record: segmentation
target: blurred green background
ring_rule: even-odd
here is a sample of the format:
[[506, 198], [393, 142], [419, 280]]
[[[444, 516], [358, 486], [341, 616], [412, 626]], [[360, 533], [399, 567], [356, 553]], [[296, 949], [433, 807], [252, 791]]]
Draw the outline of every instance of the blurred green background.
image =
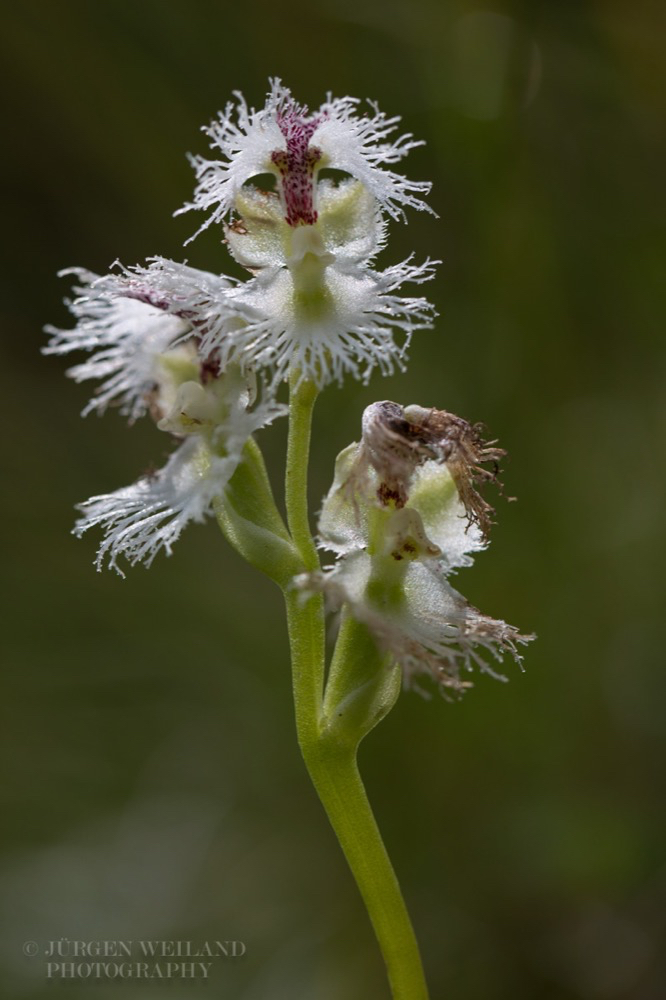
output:
[[[411, 178], [431, 178], [438, 219], [412, 213], [408, 227], [393, 224], [383, 266], [415, 253], [444, 260], [428, 292], [441, 314], [435, 330], [416, 335], [407, 375], [326, 390], [318, 409], [312, 495], [315, 508], [330, 482], [334, 455], [357, 435], [362, 407], [380, 398], [434, 405], [483, 422], [510, 452], [503, 479], [516, 504], [499, 503], [492, 547], [456, 583], [476, 606], [540, 636], [527, 652], [525, 674], [508, 665], [508, 685], [483, 677], [459, 705], [407, 693], [363, 749], [362, 768], [420, 936], [434, 1000], [657, 1000], [666, 996], [664, 810], [663, 530], [664, 472], [664, 214], [665, 7], [645, 0], [498, 2], [490, 8], [449, 0], [344, 0], [324, 6], [293, 0], [264, 6], [204, 0], [30, 0], [2, 4], [4, 261], [2, 272], [5, 507], [4, 817], [1, 878], [5, 996], [211, 997], [233, 1000], [365, 1000], [388, 996], [382, 967], [361, 903], [299, 760], [293, 729], [286, 637], [279, 594], [228, 550], [213, 523], [188, 529], [172, 556], [120, 579], [91, 565], [98, 538], [70, 536], [75, 501], [130, 483], [168, 447], [148, 421], [128, 429], [116, 415], [78, 419], [90, 388], [66, 382], [59, 359], [39, 357], [44, 322], [69, 325], [58, 268], [75, 264], [104, 272], [117, 257], [129, 265], [155, 253], [237, 275], [213, 230], [182, 250], [199, 217], [170, 215], [191, 196], [193, 181], [184, 153], [207, 151], [200, 129], [239, 87], [254, 105], [262, 103], [269, 75], [280, 75], [299, 99], [317, 107], [327, 92], [372, 97], [426, 143], [404, 166]], [[244, 958], [216, 961], [209, 983], [48, 983], [41, 960], [23, 956], [22, 942], [61, 939], [237, 939], [247, 946]], [[281, 467], [284, 427], [263, 437], [273, 471]]]

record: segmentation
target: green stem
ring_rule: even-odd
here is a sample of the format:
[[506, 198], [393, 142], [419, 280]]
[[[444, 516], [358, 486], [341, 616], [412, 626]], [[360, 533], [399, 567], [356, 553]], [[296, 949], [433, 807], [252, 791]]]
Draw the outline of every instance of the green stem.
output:
[[[356, 747], [368, 728], [359, 733], [357, 740], [341, 739], [334, 725], [329, 726], [324, 709], [325, 644], [323, 600], [318, 594], [305, 599], [296, 589], [287, 587], [285, 594], [292, 661], [293, 685], [298, 740], [307, 769], [339, 841], [367, 908], [385, 961], [394, 1000], [427, 1000], [428, 995], [417, 943], [396, 877], [369, 804], [356, 762]], [[286, 507], [290, 534], [308, 571], [318, 570], [320, 564], [308, 522], [307, 477], [311, 421], [316, 389], [311, 383], [303, 382], [299, 385], [294, 378], [291, 385], [290, 418], [286, 483]], [[349, 645], [349, 656], [343, 653], [337, 657], [335, 674], [345, 670], [344, 660], [358, 658], [358, 641], [362, 637], [357, 635], [357, 646]]]
[[313, 597], [304, 605], [297, 594], [289, 591], [286, 596], [293, 671], [294, 696], [299, 744], [311, 779], [333, 827], [364, 901], [384, 958], [394, 1000], [429, 1000], [417, 942], [398, 882], [369, 803], [357, 765], [355, 748], [330, 736], [325, 721], [321, 716], [321, 690], [312, 667], [320, 655], [320, 617], [317, 598]]
[[394, 870], [384, 845], [358, 769], [355, 752], [331, 747], [322, 742], [305, 760], [312, 780], [336, 834], [364, 901], [384, 959], [394, 1000], [428, 1000], [428, 993], [416, 939]]
[[289, 428], [285, 485], [285, 498], [289, 531], [308, 571], [312, 571], [320, 568], [319, 558], [310, 530], [308, 514], [308, 498], [307, 493], [308, 467], [312, 414], [318, 391], [314, 383], [306, 381], [298, 382], [298, 372], [291, 374]]

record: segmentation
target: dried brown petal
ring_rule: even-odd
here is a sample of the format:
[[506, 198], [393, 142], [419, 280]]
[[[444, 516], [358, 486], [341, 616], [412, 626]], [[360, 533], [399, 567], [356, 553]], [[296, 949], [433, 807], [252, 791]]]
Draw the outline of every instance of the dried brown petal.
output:
[[[488, 537], [495, 509], [478, 493], [477, 485], [491, 481], [498, 483], [499, 463], [506, 453], [503, 449], [496, 447], [496, 441], [483, 441], [481, 424], [472, 424], [447, 411], [411, 406], [405, 409], [404, 413], [411, 426], [412, 440], [419, 441], [425, 457], [433, 457], [433, 450], [441, 461], [445, 462], [453, 478], [470, 522], [478, 525], [484, 537]], [[484, 467], [488, 462], [493, 466], [489, 469]]]

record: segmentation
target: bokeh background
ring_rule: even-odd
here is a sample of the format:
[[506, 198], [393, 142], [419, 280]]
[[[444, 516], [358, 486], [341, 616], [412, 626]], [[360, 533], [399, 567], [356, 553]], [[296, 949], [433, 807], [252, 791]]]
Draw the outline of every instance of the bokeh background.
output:
[[[294, 739], [286, 638], [279, 594], [227, 549], [214, 524], [189, 528], [171, 557], [120, 579], [91, 565], [97, 539], [70, 536], [74, 502], [131, 482], [168, 447], [148, 421], [128, 429], [115, 413], [79, 420], [89, 387], [65, 382], [61, 360], [39, 356], [44, 322], [68, 326], [58, 268], [75, 264], [98, 270], [160, 254], [236, 274], [215, 231], [182, 249], [198, 218], [170, 216], [192, 193], [192, 175], [184, 153], [207, 150], [199, 130], [237, 88], [261, 104], [269, 75], [281, 75], [300, 99], [317, 106], [328, 92], [374, 98], [427, 144], [404, 165], [412, 178], [431, 178], [438, 219], [412, 213], [408, 226], [392, 225], [385, 265], [415, 253], [444, 260], [428, 292], [441, 314], [435, 330], [416, 336], [407, 375], [326, 390], [318, 409], [311, 491], [315, 508], [331, 479], [333, 457], [357, 435], [362, 407], [379, 397], [438, 406], [484, 422], [510, 453], [504, 479], [513, 504], [501, 501], [492, 546], [457, 582], [473, 604], [540, 636], [528, 651], [524, 675], [509, 664], [507, 685], [482, 676], [459, 705], [407, 693], [362, 750], [362, 768], [420, 936], [434, 1000], [658, 1000], [666, 995], [665, 942], [663, 578], [664, 465], [664, 6], [644, 0], [467, 3], [443, 0], [338, 0], [334, 3], [239, 4], [217, 0], [30, 0], [2, 4], [2, 309], [4, 598], [2, 912], [4, 994], [21, 999], [92, 994], [100, 998], [224, 997], [230, 1000], [363, 1000], [388, 996], [383, 971], [361, 903], [301, 764]], [[21, 944], [62, 939], [242, 940], [245, 957], [215, 962], [210, 983], [48, 983], [41, 958], [24, 957]], [[282, 461], [283, 427], [263, 438], [273, 473]]]

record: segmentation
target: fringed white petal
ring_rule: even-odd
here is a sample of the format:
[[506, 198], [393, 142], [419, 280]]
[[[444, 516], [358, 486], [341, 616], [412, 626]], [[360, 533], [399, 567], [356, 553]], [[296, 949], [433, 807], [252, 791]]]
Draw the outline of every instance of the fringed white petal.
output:
[[148, 407], [148, 394], [160, 380], [162, 360], [175, 346], [190, 337], [193, 329], [208, 331], [211, 317], [219, 318], [221, 296], [230, 284], [229, 280], [161, 258], [153, 258], [147, 267], [121, 268], [119, 273], [99, 276], [83, 269], [69, 269], [61, 274], [75, 274], [80, 283], [74, 290], [77, 297], [68, 306], [78, 322], [72, 331], [46, 327], [52, 337], [44, 353], [64, 355], [79, 350], [94, 352], [88, 360], [69, 369], [67, 374], [78, 382], [99, 378], [102, 383], [83, 411], [84, 415], [92, 411], [103, 413], [109, 405], [118, 405], [121, 413], [134, 420], [143, 415]]
[[408, 133], [393, 139], [389, 138], [396, 130], [401, 117], [388, 118], [373, 102], [369, 102], [373, 115], [358, 115], [359, 99], [348, 97], [335, 99], [330, 96], [320, 110], [321, 122], [312, 137], [312, 144], [320, 147], [325, 156], [325, 165], [345, 171], [364, 184], [394, 219], [406, 219], [404, 206], [435, 213], [419, 195], [427, 195], [431, 188], [431, 183], [412, 181], [389, 169], [385, 165], [397, 163], [412, 149], [423, 144]]
[[206, 446], [196, 438], [188, 438], [173, 454], [164, 468], [153, 474], [144, 476], [135, 483], [112, 493], [95, 496], [79, 506], [84, 516], [78, 521], [74, 530], [79, 537], [90, 528], [99, 525], [103, 527], [105, 535], [97, 554], [96, 565], [100, 571], [105, 561], [123, 577], [123, 572], [117, 561], [121, 555], [132, 565], [142, 562], [148, 567], [161, 548], [169, 555], [184, 526], [191, 521], [202, 521], [209, 511], [212, 502], [223, 490], [238, 463], [235, 457], [218, 458], [211, 455]]
[[[117, 558], [124, 556], [131, 566], [141, 561], [148, 567], [161, 548], [169, 555], [183, 528], [191, 521], [201, 521], [210, 513], [213, 501], [222, 494], [241, 459], [243, 448], [252, 434], [286, 412], [286, 408], [270, 399], [261, 402], [252, 410], [248, 410], [238, 395], [236, 405], [231, 405], [225, 426], [218, 426], [206, 441], [201, 435], [192, 435], [181, 444], [161, 470], [144, 476], [135, 483], [112, 493], [93, 497], [79, 506], [84, 516], [78, 521], [74, 530], [79, 537], [90, 528], [100, 524], [106, 534], [97, 554], [96, 565], [101, 570], [105, 560], [122, 576]], [[235, 384], [230, 391], [230, 402], [237, 395]]]
[[[296, 291], [289, 270], [280, 268], [266, 268], [248, 282], [229, 291], [224, 298], [223, 309], [217, 319], [211, 319], [209, 330], [202, 337], [201, 350], [219, 350], [225, 364], [234, 361], [251, 367], [269, 369], [275, 382], [288, 379], [290, 370], [299, 370], [302, 378], [311, 380], [321, 387], [348, 374], [367, 382], [374, 370], [390, 375], [396, 368], [404, 370], [409, 342], [414, 331], [431, 327], [435, 313], [431, 304], [423, 297], [403, 297], [392, 294], [403, 280], [425, 281], [434, 275], [430, 261], [417, 267], [405, 262], [382, 273], [337, 259], [325, 269], [319, 301], [303, 304]], [[396, 341], [396, 332], [401, 335], [401, 342]]]
[[385, 607], [369, 599], [367, 591], [372, 569], [372, 560], [364, 551], [356, 551], [344, 557], [329, 571], [301, 575], [294, 583], [305, 593], [324, 592], [332, 609], [348, 606], [353, 616], [371, 631], [379, 645], [402, 666], [406, 685], [418, 684], [418, 677], [430, 677], [445, 689], [460, 692], [470, 685], [463, 676], [475, 667], [500, 679], [506, 679], [488, 663], [485, 655], [500, 663], [507, 654], [521, 664], [518, 646], [530, 640], [511, 626], [483, 615], [470, 605], [445, 579], [446, 567], [433, 560], [409, 563], [404, 582], [404, 602], [398, 607]]
[[195, 328], [205, 327], [209, 312], [214, 305], [236, 281], [223, 275], [217, 275], [160, 256], [148, 257], [148, 266], [138, 265], [128, 267], [118, 264], [119, 273], [112, 273], [100, 279], [98, 289], [110, 295], [139, 300], [184, 320]]
[[155, 382], [157, 359], [188, 332], [190, 326], [180, 318], [166, 314], [158, 308], [138, 300], [122, 298], [103, 286], [104, 279], [83, 269], [71, 269], [61, 274], [75, 274], [81, 283], [75, 290], [77, 297], [69, 306], [78, 323], [73, 330], [62, 330], [50, 326], [45, 329], [52, 337], [44, 353], [62, 355], [81, 350], [94, 352], [88, 360], [69, 369], [67, 374], [79, 383], [92, 378], [101, 380], [101, 385], [83, 411], [84, 415], [92, 411], [103, 413], [110, 404], [118, 404], [121, 413], [135, 420], [147, 409], [146, 396]]
[[270, 157], [273, 151], [284, 148], [285, 140], [277, 122], [277, 109], [289, 93], [277, 80], [273, 80], [264, 109], [257, 110], [248, 106], [242, 94], [235, 90], [236, 104], [231, 100], [209, 126], [202, 129], [209, 136], [211, 148], [222, 153], [222, 159], [210, 161], [199, 155], [189, 157], [195, 172], [197, 183], [193, 202], [187, 204], [175, 214], [195, 209], [212, 213], [189, 241], [212, 224], [222, 222], [233, 206], [236, 195], [246, 181], [259, 174], [275, 171]]

